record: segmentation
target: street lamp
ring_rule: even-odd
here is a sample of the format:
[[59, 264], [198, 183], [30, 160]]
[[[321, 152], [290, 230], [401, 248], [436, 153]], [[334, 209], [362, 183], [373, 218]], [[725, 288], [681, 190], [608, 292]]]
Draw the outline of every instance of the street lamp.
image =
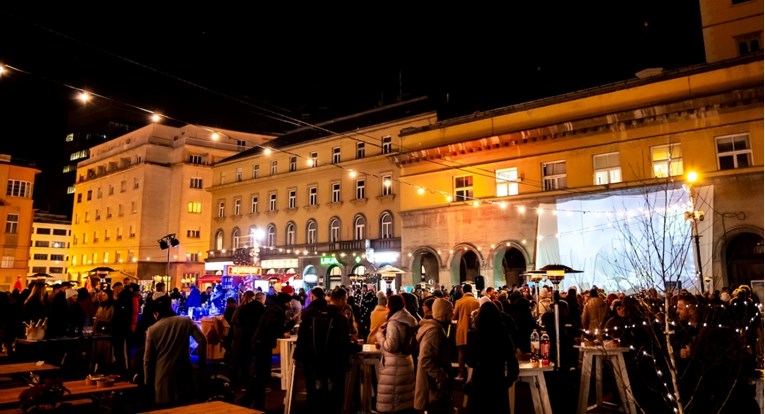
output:
[[169, 283], [170, 277], [170, 251], [169, 247], [176, 247], [181, 243], [175, 238], [176, 234], [172, 233], [164, 236], [158, 240], [158, 244], [162, 250], [167, 250], [166, 270], [165, 281], [166, 288], [168, 288], [167, 284]]
[[704, 282], [700, 246], [700, 236], [698, 228], [698, 222], [704, 220], [704, 212], [696, 209], [696, 203], [698, 196], [697, 190], [694, 185], [699, 179], [698, 175], [695, 171], [691, 171], [686, 175], [691, 201], [691, 211], [685, 211], [685, 217], [686, 221], [692, 221], [692, 238], [694, 239], [696, 252], [695, 257], [696, 266], [701, 292], [704, 295]]

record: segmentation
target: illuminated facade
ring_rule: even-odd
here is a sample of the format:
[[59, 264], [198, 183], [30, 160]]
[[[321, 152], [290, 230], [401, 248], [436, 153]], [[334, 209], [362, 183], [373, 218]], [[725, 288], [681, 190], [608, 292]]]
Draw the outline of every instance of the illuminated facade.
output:
[[54, 279], [59, 281], [68, 280], [67, 270], [70, 238], [71, 234], [71, 224], [66, 215], [51, 214], [35, 210], [30, 250], [30, 261], [28, 275], [32, 275], [36, 273], [47, 273]]
[[700, 0], [700, 6], [706, 61], [710, 63], [761, 52], [763, 48], [763, 0], [732, 0], [728, 1], [708, 0]]
[[[762, 279], [763, 191], [763, 54], [672, 72], [575, 93], [444, 121], [435, 125], [404, 131], [401, 137], [402, 152], [394, 157], [400, 168], [400, 179], [409, 184], [401, 189], [402, 253], [415, 283], [427, 278], [448, 286], [483, 276], [488, 287], [524, 283], [523, 272], [566, 258], [574, 268], [598, 269], [599, 254], [613, 247], [603, 231], [609, 222], [589, 223], [590, 218], [610, 213], [589, 204], [617, 195], [619, 203], [653, 185], [670, 183], [675, 190], [682, 190], [686, 171], [695, 170], [702, 176], [703, 199], [699, 202], [708, 219], [700, 224], [701, 258], [704, 273], [715, 288]], [[588, 287], [596, 280], [568, 278], [567, 284]], [[561, 228], [569, 228], [573, 240], [565, 243]], [[604, 283], [600, 287], [628, 290], [625, 286]], [[677, 207], [687, 208], [687, 195]], [[589, 260], [579, 254], [596, 253]], [[603, 251], [597, 252], [598, 243], [604, 243]]]
[[359, 114], [326, 122], [313, 127], [291, 131], [268, 144], [268, 148], [257, 148], [237, 155], [219, 163], [213, 168], [213, 185], [210, 189], [213, 207], [208, 273], [223, 272], [226, 265], [256, 264], [262, 268], [264, 279], [270, 274], [287, 275], [299, 284], [332, 286], [350, 283], [349, 275], [372, 275], [377, 267], [385, 264], [398, 265], [401, 248], [401, 228], [398, 210], [402, 189], [398, 181], [398, 169], [388, 158], [400, 148], [398, 136], [402, 129], [435, 123], [435, 113], [426, 109], [427, 100], [419, 99], [379, 108]]
[[[105, 266], [123, 274], [118, 279], [128, 275], [146, 281], [169, 275], [169, 286], [180, 286], [183, 280], [194, 279], [203, 274], [205, 255], [209, 242], [209, 226], [213, 209], [210, 194], [204, 189], [212, 185], [212, 167], [220, 160], [269, 141], [270, 136], [189, 125], [180, 128], [152, 124], [91, 148], [90, 158], [78, 164], [76, 189], [73, 210], [69, 273], [72, 279], [83, 282], [91, 270]], [[158, 240], [169, 234], [174, 234], [180, 245], [161, 250]]]

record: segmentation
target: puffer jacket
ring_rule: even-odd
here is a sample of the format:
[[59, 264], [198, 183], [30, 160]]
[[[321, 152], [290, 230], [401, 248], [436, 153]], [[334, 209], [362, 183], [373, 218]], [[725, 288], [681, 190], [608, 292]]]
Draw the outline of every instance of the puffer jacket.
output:
[[433, 319], [422, 319], [418, 330], [417, 337], [420, 348], [416, 373], [414, 408], [418, 410], [424, 410], [434, 412], [450, 412], [452, 389], [451, 382], [449, 374], [451, 370], [451, 356], [448, 339], [441, 323]]
[[377, 412], [394, 412], [412, 409], [414, 404], [415, 376], [413, 359], [411, 355], [398, 354], [399, 349], [405, 338], [406, 326], [412, 327], [417, 326], [416, 320], [405, 308], [391, 316], [378, 333], [376, 339], [381, 348], [382, 356], [378, 371], [377, 401], [376, 406]]

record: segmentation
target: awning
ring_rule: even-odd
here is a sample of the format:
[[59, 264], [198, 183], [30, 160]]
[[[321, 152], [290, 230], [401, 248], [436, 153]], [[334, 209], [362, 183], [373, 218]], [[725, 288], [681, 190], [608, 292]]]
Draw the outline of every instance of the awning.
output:
[[202, 283], [206, 283], [221, 282], [222, 276], [223, 275], [209, 274], [205, 274], [198, 279], [198, 282]]

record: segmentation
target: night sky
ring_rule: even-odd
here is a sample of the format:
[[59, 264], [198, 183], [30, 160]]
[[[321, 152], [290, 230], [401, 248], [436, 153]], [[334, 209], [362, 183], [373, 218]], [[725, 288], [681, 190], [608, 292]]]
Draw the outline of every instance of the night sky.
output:
[[697, 0], [618, 2], [597, 0], [584, 2], [528, 2], [521, 7], [476, 5], [422, 10], [389, 2], [379, 5], [368, 3], [357, 9], [315, 4], [306, 7], [295, 4], [270, 5], [265, 9], [253, 2], [233, 5], [185, 3], [183, 9], [153, 4], [108, 2], [95, 7], [72, 5], [0, 6], [0, 62], [30, 73], [11, 72], [0, 78], [0, 153], [39, 161], [42, 168], [59, 168], [57, 149], [63, 145], [68, 111], [79, 103], [73, 99], [75, 88], [84, 88], [123, 105], [155, 110], [180, 122], [267, 133], [284, 131], [294, 127], [283, 119], [294, 118], [312, 122], [371, 109], [380, 104], [426, 95], [435, 101], [442, 116], [462, 115], [632, 78], [636, 72], [653, 66], [671, 69], [705, 62]]

